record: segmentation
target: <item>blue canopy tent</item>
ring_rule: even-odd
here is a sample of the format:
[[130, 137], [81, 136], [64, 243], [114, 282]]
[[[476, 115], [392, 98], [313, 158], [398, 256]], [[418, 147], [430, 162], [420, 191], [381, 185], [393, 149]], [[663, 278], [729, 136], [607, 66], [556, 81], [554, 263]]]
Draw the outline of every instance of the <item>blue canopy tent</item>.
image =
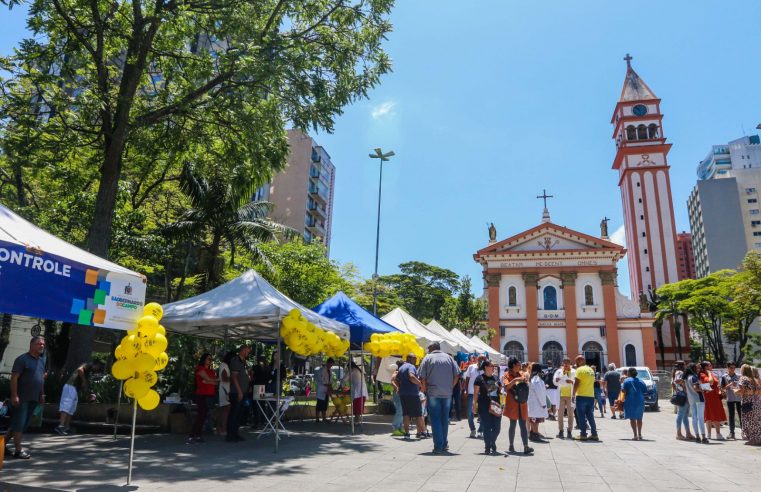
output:
[[133, 328], [137, 319], [142, 315], [146, 289], [146, 277], [80, 249], [50, 234], [30, 223], [0, 204], [0, 312], [56, 320], [84, 325], [127, 330]]
[[360, 306], [350, 298], [344, 292], [338, 292], [332, 297], [314, 308], [313, 311], [323, 316], [342, 322], [350, 327], [350, 341], [352, 345], [359, 347], [365, 342], [369, 341], [372, 334], [391, 333], [401, 331], [375, 316]]

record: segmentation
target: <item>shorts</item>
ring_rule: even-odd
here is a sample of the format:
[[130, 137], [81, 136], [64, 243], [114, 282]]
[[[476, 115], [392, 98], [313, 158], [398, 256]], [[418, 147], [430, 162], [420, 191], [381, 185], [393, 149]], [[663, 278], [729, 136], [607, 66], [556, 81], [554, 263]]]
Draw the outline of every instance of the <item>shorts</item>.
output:
[[612, 391], [608, 391], [607, 397], [610, 405], [612, 408], [614, 405], [616, 400], [617, 400], [620, 393], [619, 391], [614, 392]]
[[11, 406], [11, 413], [9, 427], [10, 432], [18, 432], [22, 433], [26, 431], [28, 425], [31, 417], [38, 405], [38, 402], [34, 401], [22, 401], [18, 407]]
[[229, 406], [230, 402], [229, 395], [227, 390], [221, 387], [218, 393], [218, 397], [219, 405], [220, 407]]
[[545, 418], [529, 418], [529, 421], [533, 423], [543, 423], [545, 420]]
[[418, 395], [400, 395], [401, 404], [402, 406], [403, 416], [415, 418], [422, 417], [422, 407], [420, 399]]
[[59, 407], [59, 411], [67, 414], [71, 416], [75, 414], [77, 408], [78, 400], [78, 394], [75, 387], [68, 384], [64, 384], [62, 392]]
[[316, 410], [318, 412], [323, 412], [327, 411], [328, 405], [328, 398], [327, 395], [325, 399], [317, 399]]

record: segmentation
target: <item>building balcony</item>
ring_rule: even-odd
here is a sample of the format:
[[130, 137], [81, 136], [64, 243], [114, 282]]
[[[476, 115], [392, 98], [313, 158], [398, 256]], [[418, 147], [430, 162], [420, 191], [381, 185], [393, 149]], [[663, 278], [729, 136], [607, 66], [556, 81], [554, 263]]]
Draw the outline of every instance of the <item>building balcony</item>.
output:
[[316, 204], [317, 203], [310, 203], [307, 208], [310, 213], [315, 216], [321, 219], [327, 219], [327, 213], [325, 208]]
[[504, 312], [509, 315], [514, 314], [520, 314], [522, 310], [522, 306], [518, 305], [505, 305], [504, 308]]
[[327, 203], [327, 199], [326, 192], [313, 183], [310, 183], [308, 190], [309, 196], [323, 203]]

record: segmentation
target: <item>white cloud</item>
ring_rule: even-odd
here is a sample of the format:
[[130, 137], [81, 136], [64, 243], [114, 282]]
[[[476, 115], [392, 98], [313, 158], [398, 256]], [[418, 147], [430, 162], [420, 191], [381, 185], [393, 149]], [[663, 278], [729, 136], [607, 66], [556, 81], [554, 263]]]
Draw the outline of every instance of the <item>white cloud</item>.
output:
[[614, 243], [618, 244], [622, 246], [626, 246], [626, 241], [625, 228], [622, 224], [618, 229], [616, 229], [610, 237], [610, 240]]
[[371, 113], [372, 118], [377, 120], [385, 117], [392, 116], [394, 114], [393, 110], [396, 105], [395, 101], [387, 101], [373, 107]]

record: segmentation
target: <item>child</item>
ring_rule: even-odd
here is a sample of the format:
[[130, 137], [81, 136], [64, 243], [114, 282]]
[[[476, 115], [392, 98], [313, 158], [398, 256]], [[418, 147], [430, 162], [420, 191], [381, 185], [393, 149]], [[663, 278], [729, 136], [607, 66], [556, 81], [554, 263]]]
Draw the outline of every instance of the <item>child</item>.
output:
[[425, 428], [423, 433], [421, 437], [426, 438], [430, 438], [431, 436], [430, 432], [428, 432], [428, 427], [429, 423], [427, 405], [427, 397], [423, 392], [419, 392], [419, 397], [421, 402], [422, 410], [422, 416], [424, 420], [424, 424]]

